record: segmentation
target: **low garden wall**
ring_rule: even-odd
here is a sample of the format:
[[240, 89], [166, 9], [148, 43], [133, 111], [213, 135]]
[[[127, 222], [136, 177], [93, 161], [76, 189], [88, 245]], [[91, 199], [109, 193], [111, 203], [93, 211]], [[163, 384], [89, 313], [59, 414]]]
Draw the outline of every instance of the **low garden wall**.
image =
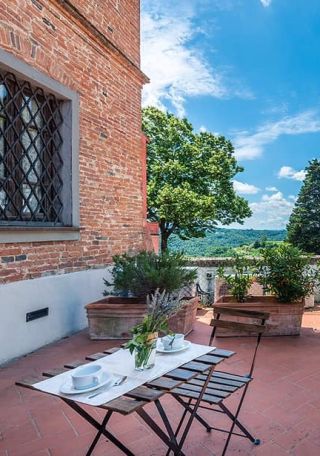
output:
[[[189, 258], [188, 266], [197, 268], [198, 280], [199, 284], [203, 291], [208, 292], [212, 296], [211, 303], [213, 302], [215, 294], [217, 274], [217, 269], [221, 266], [225, 267], [226, 272], [232, 273], [230, 266], [232, 263], [232, 258], [206, 257], [200, 257], [196, 258]], [[312, 259], [312, 263], [316, 269], [320, 263], [320, 256], [313, 256]], [[315, 291], [315, 303], [320, 303], [320, 285]], [[259, 285], [255, 284], [253, 286], [254, 288], [259, 287]], [[251, 293], [253, 294], [257, 291], [251, 290]]]
[[[103, 278], [109, 277], [107, 268], [101, 268], [33, 279], [20, 281], [0, 286], [0, 302], [2, 306], [2, 311], [0, 323], [0, 365], [14, 358], [31, 352], [45, 345], [87, 327], [87, 319], [85, 309], [85, 304], [100, 299], [104, 288]], [[47, 307], [47, 316], [30, 321], [26, 320], [26, 314]]]

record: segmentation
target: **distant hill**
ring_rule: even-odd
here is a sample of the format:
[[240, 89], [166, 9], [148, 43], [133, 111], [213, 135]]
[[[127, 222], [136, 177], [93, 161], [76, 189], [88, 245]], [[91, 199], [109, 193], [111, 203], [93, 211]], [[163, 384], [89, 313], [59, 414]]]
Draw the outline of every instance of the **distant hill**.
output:
[[208, 232], [205, 238], [193, 238], [189, 240], [183, 241], [175, 235], [170, 236], [169, 241], [169, 249], [172, 251], [182, 251], [188, 256], [198, 257], [201, 256], [231, 256], [235, 248], [245, 246], [255, 247], [264, 242], [274, 242], [283, 241], [286, 237], [286, 230], [264, 230], [242, 229], [236, 229], [218, 228], [213, 232]]

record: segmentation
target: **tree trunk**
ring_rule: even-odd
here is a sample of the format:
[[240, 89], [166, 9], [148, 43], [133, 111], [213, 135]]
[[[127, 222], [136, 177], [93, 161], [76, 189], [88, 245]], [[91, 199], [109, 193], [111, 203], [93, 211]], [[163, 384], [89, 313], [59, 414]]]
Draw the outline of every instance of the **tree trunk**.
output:
[[168, 243], [169, 233], [166, 231], [161, 231], [161, 252], [163, 252], [167, 251]]

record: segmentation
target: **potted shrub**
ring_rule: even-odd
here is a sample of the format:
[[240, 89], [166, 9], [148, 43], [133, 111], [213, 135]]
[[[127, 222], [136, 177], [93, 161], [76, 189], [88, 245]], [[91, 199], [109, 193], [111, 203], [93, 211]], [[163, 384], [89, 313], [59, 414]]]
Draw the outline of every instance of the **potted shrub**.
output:
[[[106, 287], [104, 292], [105, 298], [86, 306], [89, 323], [89, 334], [91, 339], [128, 339], [130, 335], [130, 328], [141, 322], [146, 311], [146, 302], [147, 296], [153, 294], [157, 289], [161, 292], [165, 291], [170, 294], [177, 293], [184, 287], [193, 283], [196, 277], [196, 271], [186, 269], [186, 261], [181, 253], [173, 253], [165, 252], [160, 255], [147, 251], [143, 251], [133, 255], [126, 254], [113, 257], [114, 264], [111, 274], [111, 282], [104, 280]], [[192, 311], [198, 302], [194, 299], [189, 301], [185, 301], [177, 312], [177, 319], [186, 307]]]
[[311, 258], [298, 248], [285, 243], [273, 249], [265, 249], [261, 258], [258, 263], [257, 274], [257, 280], [263, 287], [265, 291], [273, 294], [279, 302], [288, 303], [300, 302], [305, 298], [313, 293], [315, 286], [319, 279], [319, 271], [314, 269], [310, 266]]
[[[271, 314], [267, 324], [267, 335], [299, 335], [300, 331], [304, 307], [304, 301], [306, 297], [313, 293], [314, 288], [319, 279], [319, 272], [310, 266], [310, 257], [306, 255], [299, 249], [289, 244], [284, 243], [278, 246], [262, 250], [261, 256], [255, 265], [255, 270], [251, 272], [252, 276], [261, 284], [265, 292], [270, 295], [258, 296], [247, 296], [242, 304], [234, 298], [237, 296], [225, 296], [220, 298], [215, 305], [216, 312], [219, 306], [243, 307], [250, 310], [265, 311]], [[241, 280], [241, 276], [238, 276], [235, 290], [245, 284]], [[227, 332], [220, 332], [227, 336]]]
[[251, 268], [251, 265], [246, 257], [240, 255], [236, 255], [232, 267], [232, 274], [226, 274], [224, 267], [219, 267], [217, 273], [218, 277], [224, 280], [224, 282], [228, 285], [228, 289], [230, 290], [231, 294], [236, 301], [240, 303], [245, 302], [248, 297], [248, 292], [253, 282], [253, 276]]
[[159, 332], [164, 333], [168, 333], [168, 318], [179, 306], [179, 298], [173, 297], [164, 291], [161, 294], [159, 290], [156, 290], [154, 294], [147, 297], [147, 313], [141, 322], [132, 328], [132, 337], [126, 345], [135, 359], [135, 369], [140, 371], [154, 367], [157, 341]]

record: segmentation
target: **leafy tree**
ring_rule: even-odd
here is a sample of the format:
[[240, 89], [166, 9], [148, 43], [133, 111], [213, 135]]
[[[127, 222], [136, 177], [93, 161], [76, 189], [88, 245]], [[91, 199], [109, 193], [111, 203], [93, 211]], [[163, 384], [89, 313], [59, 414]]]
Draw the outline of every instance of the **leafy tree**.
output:
[[299, 193], [298, 198], [292, 213], [287, 227], [288, 235], [288, 241], [307, 252], [320, 254], [320, 161], [316, 159], [309, 162], [309, 165], [306, 169], [306, 177]]
[[143, 110], [143, 130], [148, 138], [148, 215], [150, 220], [159, 222], [161, 234], [161, 250], [166, 251], [169, 236], [175, 232], [181, 239], [188, 239], [192, 237], [204, 237], [206, 230], [212, 230], [218, 222], [225, 224], [235, 222], [242, 223], [245, 218], [251, 215], [247, 201], [236, 194], [233, 187], [232, 180], [237, 173], [243, 171], [236, 161], [232, 144], [222, 136], [216, 136], [210, 133], [195, 133], [191, 124], [187, 119], [179, 119], [172, 114], [163, 112], [156, 108], [150, 107]]

